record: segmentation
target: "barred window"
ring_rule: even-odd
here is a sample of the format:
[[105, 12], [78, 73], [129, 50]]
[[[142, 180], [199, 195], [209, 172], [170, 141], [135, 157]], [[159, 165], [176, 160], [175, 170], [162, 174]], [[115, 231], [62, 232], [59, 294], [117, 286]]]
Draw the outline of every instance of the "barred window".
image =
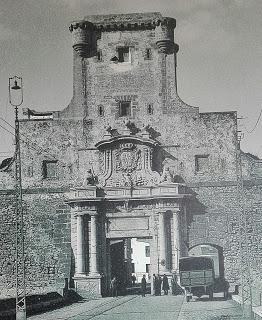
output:
[[130, 116], [131, 114], [131, 102], [129, 101], [121, 101], [119, 104], [119, 117]]
[[44, 160], [43, 163], [43, 177], [46, 178], [56, 178], [58, 174], [58, 167], [57, 160]]

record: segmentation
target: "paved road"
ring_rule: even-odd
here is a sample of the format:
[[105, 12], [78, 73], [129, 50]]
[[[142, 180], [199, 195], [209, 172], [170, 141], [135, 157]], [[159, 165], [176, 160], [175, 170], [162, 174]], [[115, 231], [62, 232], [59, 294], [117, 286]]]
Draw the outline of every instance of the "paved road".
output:
[[157, 297], [147, 296], [143, 298], [140, 296], [127, 296], [115, 298], [107, 298], [89, 301], [80, 302], [57, 310], [38, 315], [33, 316], [28, 319], [33, 320], [91, 320], [89, 319], [99, 320], [172, 320], [241, 320], [241, 310], [235, 302], [231, 301], [224, 301], [220, 298], [215, 298], [213, 302], [203, 298], [197, 301], [185, 302], [183, 296], [163, 296]]

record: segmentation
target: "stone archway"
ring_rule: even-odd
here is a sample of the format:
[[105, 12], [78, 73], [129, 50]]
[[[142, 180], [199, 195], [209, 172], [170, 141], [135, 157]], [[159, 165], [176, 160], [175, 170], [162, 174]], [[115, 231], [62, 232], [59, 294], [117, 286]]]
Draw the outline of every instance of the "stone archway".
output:
[[215, 278], [219, 280], [220, 279], [224, 279], [224, 259], [223, 248], [220, 246], [214, 244], [208, 243], [203, 243], [195, 245], [189, 249], [188, 254], [190, 256], [202, 256], [211, 258], [213, 260], [214, 266]]

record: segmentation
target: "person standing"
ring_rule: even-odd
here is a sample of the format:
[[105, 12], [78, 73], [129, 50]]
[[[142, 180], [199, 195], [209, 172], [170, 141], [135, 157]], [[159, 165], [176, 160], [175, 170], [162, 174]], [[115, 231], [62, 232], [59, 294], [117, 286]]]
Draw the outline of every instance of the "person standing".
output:
[[156, 295], [156, 276], [157, 275], [153, 274], [153, 295]]
[[116, 277], [113, 277], [110, 283], [111, 296], [113, 297], [117, 297], [117, 282]]
[[141, 281], [141, 291], [142, 297], [145, 297], [146, 291], [146, 282], [147, 284], [146, 279], [144, 274]]
[[177, 275], [175, 274], [173, 274], [171, 281], [172, 295], [176, 295], [177, 293]]
[[170, 287], [169, 286], [168, 279], [166, 275], [167, 274], [164, 274], [163, 279], [163, 283], [162, 287], [164, 292], [164, 295], [168, 295], [168, 291]]
[[133, 274], [131, 277], [132, 282], [132, 286], [134, 286], [136, 282], [136, 276]]
[[159, 274], [158, 274], [155, 281], [155, 295], [157, 296], [161, 296], [161, 288], [162, 280]]

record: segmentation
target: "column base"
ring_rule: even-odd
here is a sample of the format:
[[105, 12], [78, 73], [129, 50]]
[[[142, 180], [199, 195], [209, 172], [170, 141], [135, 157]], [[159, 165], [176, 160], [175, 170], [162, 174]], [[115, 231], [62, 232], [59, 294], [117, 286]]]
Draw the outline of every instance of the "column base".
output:
[[86, 278], [87, 277], [87, 273], [77, 273], [74, 275], [74, 279], [77, 278]]
[[179, 269], [173, 269], [172, 272], [172, 274], [174, 274], [178, 275], [179, 273]]
[[76, 274], [73, 279], [74, 279], [76, 292], [82, 297], [85, 298], [97, 298], [101, 297], [101, 276], [102, 275], [98, 274], [80, 275]]

